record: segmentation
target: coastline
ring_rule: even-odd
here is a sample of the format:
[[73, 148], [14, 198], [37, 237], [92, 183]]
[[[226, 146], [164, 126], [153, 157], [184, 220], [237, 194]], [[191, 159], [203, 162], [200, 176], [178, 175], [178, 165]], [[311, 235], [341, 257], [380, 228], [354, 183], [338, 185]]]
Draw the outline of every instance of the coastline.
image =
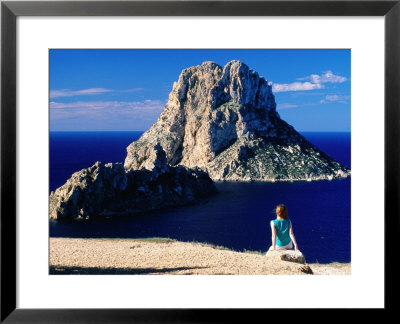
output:
[[266, 257], [264, 253], [253, 251], [237, 252], [222, 247], [196, 242], [183, 242], [165, 238], [129, 239], [123, 239], [91, 238], [87, 239], [75, 238], [58, 238], [50, 237], [49, 242], [50, 247], [49, 256], [49, 274], [115, 274], [158, 275], [162, 274], [179, 275], [284, 275], [351, 275], [351, 263], [309, 264], [301, 264], [292, 262], [272, 260]]

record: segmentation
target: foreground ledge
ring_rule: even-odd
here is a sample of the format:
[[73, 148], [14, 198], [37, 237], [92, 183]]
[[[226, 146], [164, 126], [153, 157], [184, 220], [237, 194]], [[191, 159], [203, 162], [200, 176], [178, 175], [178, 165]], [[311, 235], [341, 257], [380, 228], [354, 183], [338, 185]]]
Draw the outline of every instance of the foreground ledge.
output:
[[317, 265], [314, 272], [314, 265], [311, 265], [271, 258], [260, 252], [238, 252], [212, 245], [194, 242], [183, 242], [167, 239], [86, 239], [64, 238], [50, 238], [50, 258], [49, 273], [58, 275], [67, 274], [113, 274], [160, 275], [164, 274], [177, 275], [267, 275], [277, 275], [334, 274], [350, 274], [350, 263], [335, 267], [332, 271], [325, 271], [330, 265]]

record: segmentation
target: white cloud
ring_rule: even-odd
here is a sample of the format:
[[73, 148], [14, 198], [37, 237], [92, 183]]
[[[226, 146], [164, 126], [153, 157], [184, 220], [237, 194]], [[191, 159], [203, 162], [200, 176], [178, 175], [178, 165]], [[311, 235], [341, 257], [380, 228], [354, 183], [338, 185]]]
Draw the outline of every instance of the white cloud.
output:
[[52, 101], [50, 103], [50, 129], [53, 131], [69, 131], [74, 130], [89, 131], [97, 131], [118, 130], [122, 131], [137, 130], [146, 130], [158, 119], [165, 105], [164, 100], [146, 100], [142, 101], [79, 101], [67, 103]]
[[147, 100], [143, 101], [134, 102], [112, 101], [97, 101], [64, 103], [51, 101], [50, 104], [50, 118], [54, 120], [56, 119], [73, 118], [77, 117], [82, 118], [92, 118], [101, 120], [109, 118], [114, 120], [131, 119], [157, 120], [164, 107], [165, 103], [159, 100]]
[[321, 102], [322, 104], [336, 102], [346, 104], [348, 99], [350, 98], [350, 96], [346, 96], [332, 95], [326, 95], [326, 97], [324, 99], [320, 100], [320, 104]]
[[348, 78], [336, 75], [331, 71], [327, 71], [320, 75], [315, 74], [305, 77], [296, 79], [299, 81], [309, 80], [305, 82], [297, 82], [281, 84], [273, 84], [273, 91], [276, 92], [300, 91], [305, 91], [325, 88], [324, 83], [341, 83], [345, 82]]
[[285, 103], [283, 104], [277, 104], [277, 109], [283, 109], [294, 108], [298, 107], [298, 105]]
[[[339, 100], [339, 96], [337, 95], [327, 95], [324, 100], [327, 101], [328, 101], [332, 102], [337, 101]], [[321, 101], [323, 101], [322, 99]]]
[[90, 89], [76, 90], [63, 89], [59, 90], [51, 90], [50, 93], [50, 98], [67, 97], [75, 96], [88, 95], [96, 95], [105, 93], [113, 91], [108, 89], [102, 88], [88, 88]]
[[282, 104], [278, 104], [277, 107], [278, 110], [293, 108], [306, 107], [314, 106], [318, 105], [315, 103], [311, 103], [297, 104], [293, 104], [286, 103]]
[[320, 89], [324, 88], [324, 86], [320, 84], [316, 83], [306, 82], [293, 82], [295, 83], [285, 84], [273, 84], [273, 92], [278, 92], [299, 91], [304, 91], [311, 90]]
[[75, 96], [90, 95], [100, 95], [105, 93], [116, 92], [131, 92], [143, 90], [143, 88], [136, 88], [124, 90], [114, 90], [103, 88], [88, 88], [90, 89], [74, 90], [67, 89], [55, 90], [50, 90], [50, 98], [71, 97]]
[[348, 78], [337, 75], [333, 74], [332, 71], [328, 71], [321, 75], [312, 74], [309, 78], [314, 83], [320, 84], [321, 83], [342, 83], [346, 81], [347, 79]]
[[55, 101], [50, 102], [50, 109], [68, 109], [72, 108], [85, 109], [105, 109], [109, 108], [132, 109], [145, 109], [157, 107], [158, 108], [163, 106], [165, 104], [159, 100], [145, 100], [143, 101], [128, 102], [120, 101], [89, 101], [73, 102], [69, 103], [53, 102]]

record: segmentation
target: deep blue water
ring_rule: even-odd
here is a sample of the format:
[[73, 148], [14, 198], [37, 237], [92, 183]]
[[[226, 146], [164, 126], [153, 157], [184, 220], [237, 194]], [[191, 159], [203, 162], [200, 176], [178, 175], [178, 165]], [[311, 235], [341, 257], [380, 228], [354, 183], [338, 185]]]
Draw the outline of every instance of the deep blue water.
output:
[[[167, 209], [160, 211], [118, 219], [74, 223], [50, 222], [50, 237], [108, 237], [113, 238], [168, 237], [184, 241], [194, 241], [210, 243], [227, 247], [238, 251], [251, 250], [266, 252], [271, 243], [269, 221], [275, 218], [274, 207], [283, 202], [287, 207], [299, 247], [309, 263], [351, 262], [350, 195], [351, 179], [344, 180], [283, 183], [217, 183], [219, 194], [210, 197], [206, 203]], [[126, 147], [140, 136], [142, 132], [96, 132], [92, 133], [50, 133], [50, 190], [54, 190], [63, 184], [74, 172], [92, 165], [97, 161], [108, 162], [123, 162], [126, 154]], [[330, 156], [347, 166], [351, 167], [351, 140], [350, 133], [302, 133], [306, 138]]]

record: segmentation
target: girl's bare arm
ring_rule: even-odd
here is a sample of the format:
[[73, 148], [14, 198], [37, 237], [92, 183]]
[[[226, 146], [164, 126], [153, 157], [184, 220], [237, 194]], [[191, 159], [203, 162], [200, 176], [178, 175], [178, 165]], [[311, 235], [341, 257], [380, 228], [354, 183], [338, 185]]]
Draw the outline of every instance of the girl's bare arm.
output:
[[293, 242], [295, 247], [295, 250], [299, 251], [298, 247], [294, 234], [292, 224], [291, 222], [290, 225], [289, 235]]
[[276, 248], [276, 231], [273, 221], [270, 222], [270, 223], [272, 235], [272, 246], [275, 251]]

